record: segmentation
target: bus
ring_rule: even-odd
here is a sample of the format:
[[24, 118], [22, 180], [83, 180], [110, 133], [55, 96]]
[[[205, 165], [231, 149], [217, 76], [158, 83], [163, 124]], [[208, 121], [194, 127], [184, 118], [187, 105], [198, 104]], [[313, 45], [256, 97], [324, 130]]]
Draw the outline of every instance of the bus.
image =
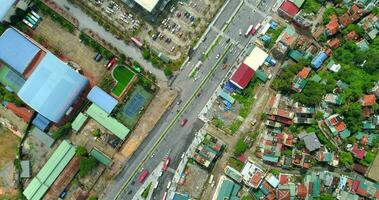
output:
[[169, 189], [171, 185], [171, 181], [169, 181], [166, 188], [168, 190]]
[[245, 37], [249, 37], [248, 36], [251, 32], [253, 28], [253, 25], [250, 25], [245, 34]]
[[261, 23], [259, 23], [252, 29], [251, 34], [254, 35], [255, 35], [260, 27], [261, 27]]
[[142, 42], [141, 42], [135, 37], [131, 37], [131, 40], [137, 47], [142, 48], [143, 48], [143, 46]]

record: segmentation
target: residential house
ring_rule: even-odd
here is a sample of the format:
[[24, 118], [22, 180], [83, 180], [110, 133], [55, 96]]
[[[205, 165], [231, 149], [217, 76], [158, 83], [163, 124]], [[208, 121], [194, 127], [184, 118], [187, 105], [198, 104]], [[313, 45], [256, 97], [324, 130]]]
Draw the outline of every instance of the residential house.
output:
[[322, 51], [320, 51], [317, 56], [312, 59], [311, 64], [312, 67], [317, 70], [320, 68], [323, 63], [327, 58], [328, 57], [326, 53]]
[[338, 106], [342, 105], [343, 101], [342, 97], [339, 95], [334, 94], [330, 93], [329, 93], [325, 95], [324, 100], [325, 102], [329, 104]]
[[363, 109], [362, 107], [364, 117], [368, 118], [369, 117], [370, 117], [373, 112], [372, 109], [372, 107], [375, 103], [376, 105], [376, 96], [372, 94], [370, 95], [364, 95], [361, 101], [362, 103]]
[[199, 145], [195, 151], [192, 156], [195, 161], [200, 165], [206, 168], [210, 168], [221, 154], [224, 148], [224, 144], [219, 143], [219, 140], [209, 135], [207, 135], [208, 139], [206, 140], [209, 142], [204, 142]]
[[359, 147], [359, 146], [356, 142], [353, 146], [353, 149], [352, 147], [351, 151], [355, 157], [359, 159], [363, 159], [366, 154], [366, 152], [364, 148], [363, 147]]
[[329, 23], [325, 26], [325, 33], [330, 36], [334, 35], [335, 34], [336, 34], [339, 29], [340, 25], [338, 21], [338, 18], [336, 14], [333, 14], [330, 18], [330, 19]]
[[292, 111], [284, 110], [286, 109], [276, 108], [278, 109], [274, 109], [269, 115], [268, 119], [282, 123], [286, 125], [290, 125], [293, 123], [294, 113]]
[[224, 171], [225, 174], [230, 178], [238, 183], [242, 183], [243, 178], [242, 174], [235, 169], [229, 166], [227, 166]]
[[313, 118], [316, 111], [314, 106], [306, 106], [299, 104], [301, 103], [296, 102], [293, 107], [294, 117], [294, 123], [299, 124], [309, 124], [313, 123]]
[[291, 19], [299, 12], [299, 8], [293, 3], [290, 1], [284, 1], [279, 8], [278, 11], [279, 16], [280, 16], [286, 19]]
[[350, 135], [351, 134], [346, 125], [342, 119], [338, 114], [335, 114], [330, 116], [324, 120], [324, 124], [328, 127], [333, 136], [338, 136], [343, 139], [345, 139], [349, 137]]
[[334, 60], [332, 58], [328, 63], [326, 67], [327, 67], [327, 69], [335, 73], [336, 73], [341, 69], [341, 65], [340, 64], [336, 64]]
[[243, 177], [243, 182], [248, 186], [252, 188], [257, 189], [263, 181], [265, 174], [262, 169], [253, 163], [249, 161], [245, 163], [244, 167], [241, 172], [241, 173]]
[[365, 31], [365, 38], [370, 41], [376, 38], [377, 35], [379, 31], [379, 16], [373, 15], [375, 14], [371, 14], [367, 16], [360, 21], [359, 24]]
[[235, 199], [239, 199], [238, 197], [238, 193], [241, 188], [241, 186], [240, 185], [235, 183], [231, 180], [225, 177], [226, 176], [221, 176], [219, 181], [218, 183], [217, 190], [214, 194], [212, 200], [220, 200], [231, 199], [231, 200]]
[[303, 140], [308, 151], [311, 152], [316, 150], [322, 147], [322, 145], [319, 140], [315, 133], [309, 133], [303, 132], [298, 135], [299, 139]]
[[323, 147], [318, 151], [317, 151], [316, 155], [316, 159], [317, 161], [326, 163], [331, 166], [335, 166], [334, 167], [338, 166], [339, 162], [338, 155], [337, 155], [333, 152], [328, 152], [326, 148], [324, 147]]
[[338, 38], [334, 38], [332, 39], [327, 41], [327, 45], [332, 49], [335, 49], [339, 47], [340, 45], [340, 40]]

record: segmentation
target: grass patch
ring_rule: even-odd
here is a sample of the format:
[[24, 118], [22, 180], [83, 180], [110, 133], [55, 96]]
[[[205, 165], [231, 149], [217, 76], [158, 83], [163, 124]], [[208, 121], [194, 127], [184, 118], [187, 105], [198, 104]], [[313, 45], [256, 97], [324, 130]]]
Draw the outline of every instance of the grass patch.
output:
[[239, 114], [241, 117], [246, 118], [250, 112], [251, 108], [252, 105], [254, 101], [253, 96], [254, 98], [254, 94], [253, 91], [257, 82], [257, 80], [258, 79], [254, 78], [253, 79], [249, 84], [242, 92], [241, 94], [237, 94], [234, 96], [233, 96], [241, 106], [240, 111], [239, 109]]
[[235, 120], [234, 120], [230, 126], [230, 128], [229, 128], [232, 134], [236, 133], [240, 126], [241, 126], [242, 123], [243, 122], [237, 119]]
[[19, 138], [10, 132], [6, 129], [2, 127], [0, 127], [0, 141], [2, 145], [0, 147], [0, 154], [1, 158], [0, 163], [0, 168], [2, 168], [6, 163], [13, 162], [14, 159], [16, 158], [17, 150], [20, 140]]
[[50, 8], [46, 5], [40, 1], [35, 1], [35, 4], [40, 10], [44, 15], [48, 15], [49, 16], [55, 21], [59, 23], [59, 24], [70, 32], [72, 32], [76, 29], [75, 25], [70, 22]]
[[214, 124], [217, 128], [223, 128], [225, 124], [224, 123], [222, 120], [216, 117], [214, 118], [212, 119], [214, 120], [212, 120]]
[[141, 196], [145, 199], [147, 198], [150, 191], [150, 189], [152, 185], [152, 183], [148, 183], [150, 184], [146, 187]]
[[283, 31], [285, 28], [285, 26], [280, 26], [276, 29], [274, 29], [270, 28], [267, 32], [271, 37], [271, 38], [270, 42], [268, 42], [264, 43], [265, 48], [270, 49], [275, 45], [275, 41], [277, 40], [279, 36]]
[[231, 157], [228, 160], [228, 165], [229, 165], [238, 171], [241, 171], [243, 169], [244, 163], [239, 160], [235, 159], [237, 158]]
[[125, 88], [131, 81], [135, 75], [133, 72], [126, 67], [121, 65], [119, 65], [112, 72], [114, 77], [117, 82], [115, 87], [113, 88], [112, 93], [116, 95], [116, 96], [120, 96], [122, 92], [123, 92]]

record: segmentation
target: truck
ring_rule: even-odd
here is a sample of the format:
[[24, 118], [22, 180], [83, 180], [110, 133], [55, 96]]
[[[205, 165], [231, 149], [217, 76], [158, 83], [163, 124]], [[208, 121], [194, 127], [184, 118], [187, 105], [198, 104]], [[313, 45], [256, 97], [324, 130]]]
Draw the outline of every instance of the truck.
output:
[[254, 26], [252, 25], [250, 25], [247, 30], [245, 34], [245, 37], [248, 37], [250, 34]]
[[261, 26], [261, 23], [259, 23], [252, 29], [251, 34], [254, 35], [255, 35]]

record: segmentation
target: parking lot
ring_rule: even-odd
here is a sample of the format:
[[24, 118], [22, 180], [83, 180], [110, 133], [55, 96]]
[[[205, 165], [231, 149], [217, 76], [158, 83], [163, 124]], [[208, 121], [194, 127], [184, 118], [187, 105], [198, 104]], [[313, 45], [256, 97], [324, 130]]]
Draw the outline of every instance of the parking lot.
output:
[[161, 22], [160, 26], [153, 31], [151, 35], [146, 36], [145, 40], [149, 42], [152, 47], [167, 54], [173, 59], [178, 58], [183, 53], [187, 52], [188, 48], [199, 38], [218, 9], [222, 4], [223, 1], [211, 2], [208, 0], [194, 0], [187, 3], [180, 2], [175, 6], [169, 8], [170, 15]]

